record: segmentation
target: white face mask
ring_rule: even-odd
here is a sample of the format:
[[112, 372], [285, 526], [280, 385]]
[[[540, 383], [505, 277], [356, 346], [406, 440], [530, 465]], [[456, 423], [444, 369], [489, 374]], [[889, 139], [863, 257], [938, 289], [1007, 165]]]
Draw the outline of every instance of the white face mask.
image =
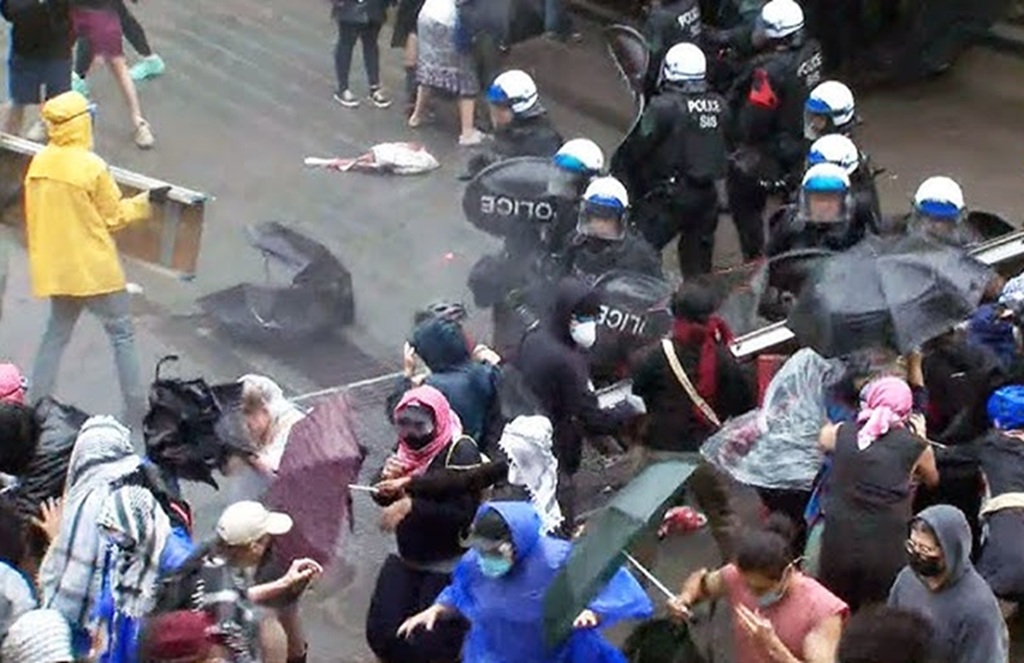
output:
[[570, 335], [574, 342], [580, 347], [584, 349], [589, 349], [596, 343], [597, 337], [597, 322], [593, 320], [581, 321], [583, 322], [573, 320], [570, 324]]

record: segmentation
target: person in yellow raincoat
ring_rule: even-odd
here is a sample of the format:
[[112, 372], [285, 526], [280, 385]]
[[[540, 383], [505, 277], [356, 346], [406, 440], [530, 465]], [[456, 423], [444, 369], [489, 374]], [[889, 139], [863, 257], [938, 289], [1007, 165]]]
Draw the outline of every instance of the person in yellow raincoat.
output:
[[166, 200], [168, 187], [162, 187], [125, 199], [103, 160], [92, 151], [93, 107], [82, 94], [72, 91], [54, 97], [43, 105], [42, 114], [48, 130], [49, 143], [32, 159], [24, 181], [27, 239], [33, 295], [50, 299], [50, 316], [34, 363], [29, 396], [32, 401], [53, 393], [61, 358], [82, 310], [87, 309], [98, 317], [112, 344], [128, 422], [136, 421], [143, 414], [144, 400], [125, 277], [112, 233], [150, 215], [150, 201]]

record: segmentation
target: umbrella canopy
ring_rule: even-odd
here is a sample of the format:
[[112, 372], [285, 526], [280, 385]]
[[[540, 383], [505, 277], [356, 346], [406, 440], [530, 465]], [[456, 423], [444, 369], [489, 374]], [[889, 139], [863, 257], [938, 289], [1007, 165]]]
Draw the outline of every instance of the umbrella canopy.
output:
[[342, 392], [315, 400], [308, 415], [293, 426], [275, 479], [262, 501], [270, 508], [288, 513], [295, 522], [291, 531], [275, 540], [273, 550], [279, 560], [290, 560], [305, 557], [313, 558], [325, 566], [332, 562], [336, 553], [338, 540], [343, 522], [351, 522], [351, 500], [348, 485], [356, 482], [365, 454], [357, 439], [353, 423], [353, 412], [346, 394]]
[[651, 465], [623, 488], [609, 504], [588, 522], [584, 535], [575, 542], [567, 563], [549, 587], [545, 599], [545, 633], [549, 644], [563, 641], [571, 633], [573, 620], [597, 595], [624, 562], [623, 552], [644, 530], [658, 525], [664, 512], [683, 489], [685, 482], [695, 468], [695, 464], [679, 462], [666, 462]]
[[[232, 336], [250, 341], [286, 343], [300, 341], [331, 331], [354, 321], [354, 298], [351, 274], [325, 246], [293, 229], [277, 222], [268, 222], [248, 229], [249, 239], [253, 246], [261, 251], [267, 262], [268, 280], [263, 284], [241, 284], [212, 293], [198, 300], [198, 305]], [[283, 273], [286, 284], [271, 283], [271, 267], [275, 273]]]
[[871, 347], [888, 347], [904, 353], [947, 331], [971, 314], [978, 304], [993, 272], [960, 249], [944, 246], [916, 235], [897, 240], [869, 237], [848, 251], [826, 260], [802, 290], [786, 322], [800, 342], [827, 356], [836, 356]]

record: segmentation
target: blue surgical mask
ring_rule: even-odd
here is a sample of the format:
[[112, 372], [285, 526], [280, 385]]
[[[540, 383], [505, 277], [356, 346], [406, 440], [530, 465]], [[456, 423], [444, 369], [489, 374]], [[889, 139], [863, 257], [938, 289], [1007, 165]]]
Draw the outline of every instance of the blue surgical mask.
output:
[[513, 565], [513, 561], [503, 556], [478, 555], [478, 565], [482, 573], [489, 578], [496, 578], [501, 577], [509, 573]]
[[757, 603], [759, 608], [768, 608], [780, 602], [785, 596], [785, 587], [780, 587], [769, 591], [757, 597]]

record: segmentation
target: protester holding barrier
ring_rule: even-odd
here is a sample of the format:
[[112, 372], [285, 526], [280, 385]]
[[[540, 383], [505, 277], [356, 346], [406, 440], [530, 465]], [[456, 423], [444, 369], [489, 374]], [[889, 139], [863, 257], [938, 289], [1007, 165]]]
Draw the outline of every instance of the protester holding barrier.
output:
[[34, 296], [50, 299], [51, 314], [33, 368], [30, 401], [53, 393], [61, 358], [82, 309], [88, 309], [100, 319], [113, 347], [128, 421], [141, 420], [144, 401], [125, 277], [111, 232], [151, 216], [150, 203], [165, 201], [170, 187], [159, 187], [125, 199], [102, 159], [92, 151], [93, 141], [92, 106], [83, 95], [71, 90], [45, 103], [42, 113], [48, 129], [49, 143], [32, 161], [25, 178], [25, 210], [29, 259]]

